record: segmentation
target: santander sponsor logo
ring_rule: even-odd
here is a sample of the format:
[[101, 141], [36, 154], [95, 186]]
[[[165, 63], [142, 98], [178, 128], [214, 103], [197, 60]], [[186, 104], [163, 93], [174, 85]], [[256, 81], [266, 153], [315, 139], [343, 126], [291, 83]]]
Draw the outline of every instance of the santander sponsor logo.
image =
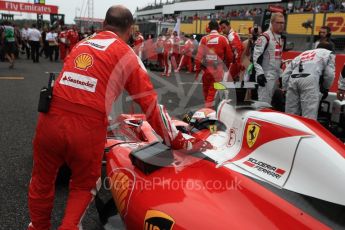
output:
[[59, 83], [63, 85], [69, 86], [75, 88], [91, 92], [95, 92], [96, 87], [97, 83], [97, 79], [89, 76], [86, 76], [79, 74], [71, 72], [64, 72], [62, 77]]
[[71, 77], [70, 76], [68, 77], [65, 76], [63, 80], [63, 81], [67, 81], [66, 80], [70, 82], [84, 86], [91, 87], [91, 88], [94, 87], [94, 86], [95, 85], [90, 82], [89, 81], [85, 82], [75, 79], [74, 79]]

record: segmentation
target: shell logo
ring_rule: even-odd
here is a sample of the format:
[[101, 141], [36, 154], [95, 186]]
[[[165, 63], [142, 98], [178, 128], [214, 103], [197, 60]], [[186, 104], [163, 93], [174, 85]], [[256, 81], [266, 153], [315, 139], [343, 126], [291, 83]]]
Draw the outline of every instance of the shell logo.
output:
[[130, 202], [131, 194], [133, 192], [135, 180], [132, 173], [131, 172], [127, 173], [127, 171], [118, 171], [114, 173], [110, 179], [111, 187], [111, 192], [117, 208], [121, 216], [125, 216], [127, 214], [127, 210], [129, 202]]
[[93, 57], [90, 55], [86, 53], [85, 53], [78, 55], [75, 59], [75, 66], [77, 69], [86, 70], [93, 65]]

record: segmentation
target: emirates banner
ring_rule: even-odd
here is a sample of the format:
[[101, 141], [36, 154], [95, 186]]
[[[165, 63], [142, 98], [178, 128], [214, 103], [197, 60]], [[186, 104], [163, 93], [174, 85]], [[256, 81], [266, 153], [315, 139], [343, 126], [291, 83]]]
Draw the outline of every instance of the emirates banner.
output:
[[4, 1], [0, 1], [0, 10], [7, 11], [23, 12], [27, 13], [46, 14], [57, 14], [58, 12], [58, 7], [53, 5], [32, 4], [28, 3], [16, 2]]

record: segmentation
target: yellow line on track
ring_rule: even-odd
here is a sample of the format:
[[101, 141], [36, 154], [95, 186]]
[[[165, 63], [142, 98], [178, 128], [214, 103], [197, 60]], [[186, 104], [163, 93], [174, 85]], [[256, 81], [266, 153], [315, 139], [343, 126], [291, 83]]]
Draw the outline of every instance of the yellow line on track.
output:
[[9, 76], [7, 77], [0, 77], [0, 80], [24, 80], [24, 77]]

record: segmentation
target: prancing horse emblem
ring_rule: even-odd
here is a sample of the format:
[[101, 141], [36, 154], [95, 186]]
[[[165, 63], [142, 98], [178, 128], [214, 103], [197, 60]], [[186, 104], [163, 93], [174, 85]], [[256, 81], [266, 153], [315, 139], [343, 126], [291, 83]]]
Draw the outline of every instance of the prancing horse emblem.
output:
[[260, 131], [260, 127], [257, 123], [253, 122], [252, 122], [248, 125], [247, 130], [247, 143], [250, 149], [251, 148], [252, 148], [256, 142]]

